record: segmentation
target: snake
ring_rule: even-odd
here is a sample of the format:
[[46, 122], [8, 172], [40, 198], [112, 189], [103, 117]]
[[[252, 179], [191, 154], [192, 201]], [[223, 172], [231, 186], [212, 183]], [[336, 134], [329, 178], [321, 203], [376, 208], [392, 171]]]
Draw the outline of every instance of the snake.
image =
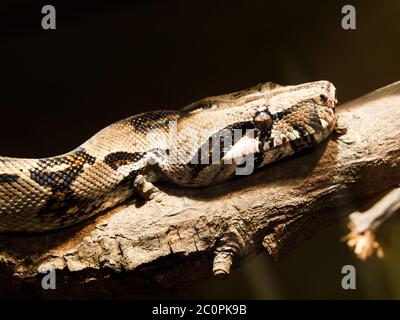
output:
[[323, 80], [295, 85], [282, 86], [271, 82], [263, 83], [237, 92], [201, 99], [179, 110], [160, 110], [141, 113], [116, 122], [104, 128], [75, 149], [62, 155], [35, 159], [27, 158], [0, 157], [0, 233], [35, 233], [55, 230], [74, 225], [120, 204], [132, 197], [151, 199], [158, 189], [153, 183], [164, 181], [180, 188], [200, 188], [214, 185], [237, 176], [237, 169], [246, 167], [245, 159], [252, 159], [251, 164], [255, 170], [319, 144], [331, 134], [337, 123], [335, 86], [330, 82]]

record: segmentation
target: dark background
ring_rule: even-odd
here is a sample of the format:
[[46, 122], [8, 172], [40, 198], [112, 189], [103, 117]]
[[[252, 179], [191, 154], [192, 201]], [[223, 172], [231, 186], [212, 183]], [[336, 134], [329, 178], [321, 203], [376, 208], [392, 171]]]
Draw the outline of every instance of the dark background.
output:
[[[179, 108], [202, 97], [235, 91], [266, 81], [289, 84], [325, 79], [335, 83], [341, 103], [398, 80], [400, 76], [400, 1], [178, 1], [141, 1], [128, 3], [120, 1], [37, 1], [9, 0], [0, 3], [0, 156], [44, 157], [63, 153], [77, 146], [106, 125], [130, 115], [149, 110]], [[400, 254], [399, 227], [393, 227], [393, 244], [385, 246], [386, 259], [382, 260], [372, 259], [365, 263], [359, 263], [339, 239], [348, 231], [343, 223], [325, 230], [276, 264], [266, 256], [260, 255], [225, 281], [210, 280], [175, 297], [192, 298], [400, 298]], [[341, 267], [346, 264], [354, 264], [357, 269], [357, 290], [349, 292], [341, 289]], [[41, 7], [45, 4], [55, 5], [57, 12], [57, 30], [41, 29]], [[354, 4], [357, 14], [357, 30], [341, 29], [341, 8], [346, 4]]]

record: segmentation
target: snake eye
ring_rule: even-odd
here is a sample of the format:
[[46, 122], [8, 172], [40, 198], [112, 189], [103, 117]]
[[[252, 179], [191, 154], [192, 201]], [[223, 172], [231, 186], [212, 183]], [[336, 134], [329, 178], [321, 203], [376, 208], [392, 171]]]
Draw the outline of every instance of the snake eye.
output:
[[267, 130], [271, 128], [273, 120], [271, 114], [267, 111], [259, 111], [255, 114], [254, 119], [254, 123], [257, 128], [261, 130]]

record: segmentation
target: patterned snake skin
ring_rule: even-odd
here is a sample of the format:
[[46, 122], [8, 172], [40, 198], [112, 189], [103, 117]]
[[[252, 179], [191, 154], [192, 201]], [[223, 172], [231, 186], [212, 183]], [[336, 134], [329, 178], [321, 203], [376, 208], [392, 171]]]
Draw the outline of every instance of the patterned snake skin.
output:
[[[240, 159], [250, 154], [254, 155], [254, 168], [260, 167], [312, 146], [329, 136], [336, 124], [335, 103], [335, 88], [329, 81], [320, 81], [294, 86], [280, 86], [269, 82], [246, 90], [230, 94], [203, 99], [179, 111], [158, 111], [139, 114], [112, 124], [99, 132], [75, 150], [60, 156], [38, 159], [25, 159], [0, 157], [0, 232], [40, 232], [57, 229], [75, 224], [124, 201], [136, 191], [140, 194], [146, 194], [139, 187], [158, 180], [166, 180], [182, 187], [197, 187], [211, 185], [224, 181], [235, 175], [235, 170], [240, 164]], [[213, 142], [226, 140], [238, 130], [243, 134], [228, 147]]]

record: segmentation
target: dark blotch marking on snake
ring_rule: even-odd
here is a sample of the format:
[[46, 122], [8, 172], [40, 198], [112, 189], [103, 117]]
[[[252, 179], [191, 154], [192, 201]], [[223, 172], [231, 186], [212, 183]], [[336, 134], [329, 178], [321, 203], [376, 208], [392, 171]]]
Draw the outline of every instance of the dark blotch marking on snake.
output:
[[0, 174], [0, 184], [7, 183], [12, 183], [17, 182], [20, 177], [18, 175], [10, 174]]
[[[250, 121], [246, 121], [233, 124], [222, 129], [216, 133], [210, 136], [207, 141], [197, 150], [190, 162], [186, 164], [191, 168], [191, 175], [193, 179], [197, 177], [201, 171], [210, 165], [222, 165], [221, 160], [225, 155], [237, 141], [233, 141], [244, 136], [247, 130], [254, 129], [256, 128], [254, 122]], [[238, 134], [234, 135], [235, 130], [241, 130], [241, 134], [239, 136]], [[213, 162], [218, 159], [218, 164]]]
[[[64, 156], [50, 158], [40, 159], [35, 167], [30, 170], [31, 175], [31, 179], [38, 183], [39, 185], [52, 188], [53, 193], [57, 193], [62, 192], [68, 189], [70, 185], [83, 170], [85, 164], [94, 165], [96, 158], [87, 153], [82, 149], [78, 149]], [[57, 171], [52, 171], [51, 168], [58, 165], [65, 166], [65, 168]]]
[[[85, 196], [81, 197], [76, 196], [70, 188], [63, 191], [54, 192], [47, 201], [45, 205], [41, 209], [38, 213], [38, 217], [43, 223], [57, 219], [61, 226], [68, 225], [69, 221], [74, 221], [78, 222], [81, 220], [81, 216], [83, 212], [87, 212], [90, 205], [94, 203], [93, 200]], [[75, 209], [71, 212], [70, 209]]]
[[[68, 221], [71, 215], [68, 212], [69, 209], [74, 207], [79, 208], [84, 208], [86, 203], [91, 199], [83, 199], [76, 197], [70, 187], [71, 183], [77, 178], [79, 174], [83, 172], [85, 164], [93, 165], [97, 159], [90, 155], [82, 148], [78, 149], [64, 156], [50, 158], [40, 159], [35, 167], [30, 170], [32, 180], [45, 187], [51, 187], [52, 193], [45, 204], [38, 213], [38, 217], [44, 221], [55, 218], [59, 219], [61, 224], [63, 220]], [[58, 165], [66, 168], [55, 171], [50, 170]]]
[[268, 143], [270, 144], [273, 139], [271, 139], [271, 131], [269, 128], [268, 130], [264, 130], [260, 131], [259, 141], [259, 145], [258, 148], [259, 152], [254, 153], [254, 163], [255, 169], [259, 168], [260, 166], [263, 162], [265, 158], [264, 149], [264, 145]]
[[182, 112], [172, 111], [167, 111], [163, 110], [161, 111], [157, 111], [145, 113], [140, 114], [129, 118], [129, 120], [135, 131], [145, 133], [152, 130], [163, 128], [167, 128], [171, 126], [171, 123], [176, 121], [182, 114]]
[[310, 134], [306, 136], [305, 136], [300, 139], [295, 139], [297, 140], [290, 141], [291, 146], [294, 151], [294, 152], [298, 152], [302, 151], [302, 150], [315, 145], [318, 143], [315, 138], [314, 134]]
[[105, 163], [114, 170], [116, 170], [121, 166], [130, 164], [134, 162], [137, 162], [143, 158], [146, 154], [146, 152], [124, 152], [120, 151], [122, 152], [117, 152], [111, 153], [106, 156], [104, 160]]
[[312, 109], [311, 107], [310, 118], [310, 123], [314, 130], [319, 131], [323, 130], [322, 129], [322, 124], [318, 114], [317, 105], [315, 104], [314, 103]]

